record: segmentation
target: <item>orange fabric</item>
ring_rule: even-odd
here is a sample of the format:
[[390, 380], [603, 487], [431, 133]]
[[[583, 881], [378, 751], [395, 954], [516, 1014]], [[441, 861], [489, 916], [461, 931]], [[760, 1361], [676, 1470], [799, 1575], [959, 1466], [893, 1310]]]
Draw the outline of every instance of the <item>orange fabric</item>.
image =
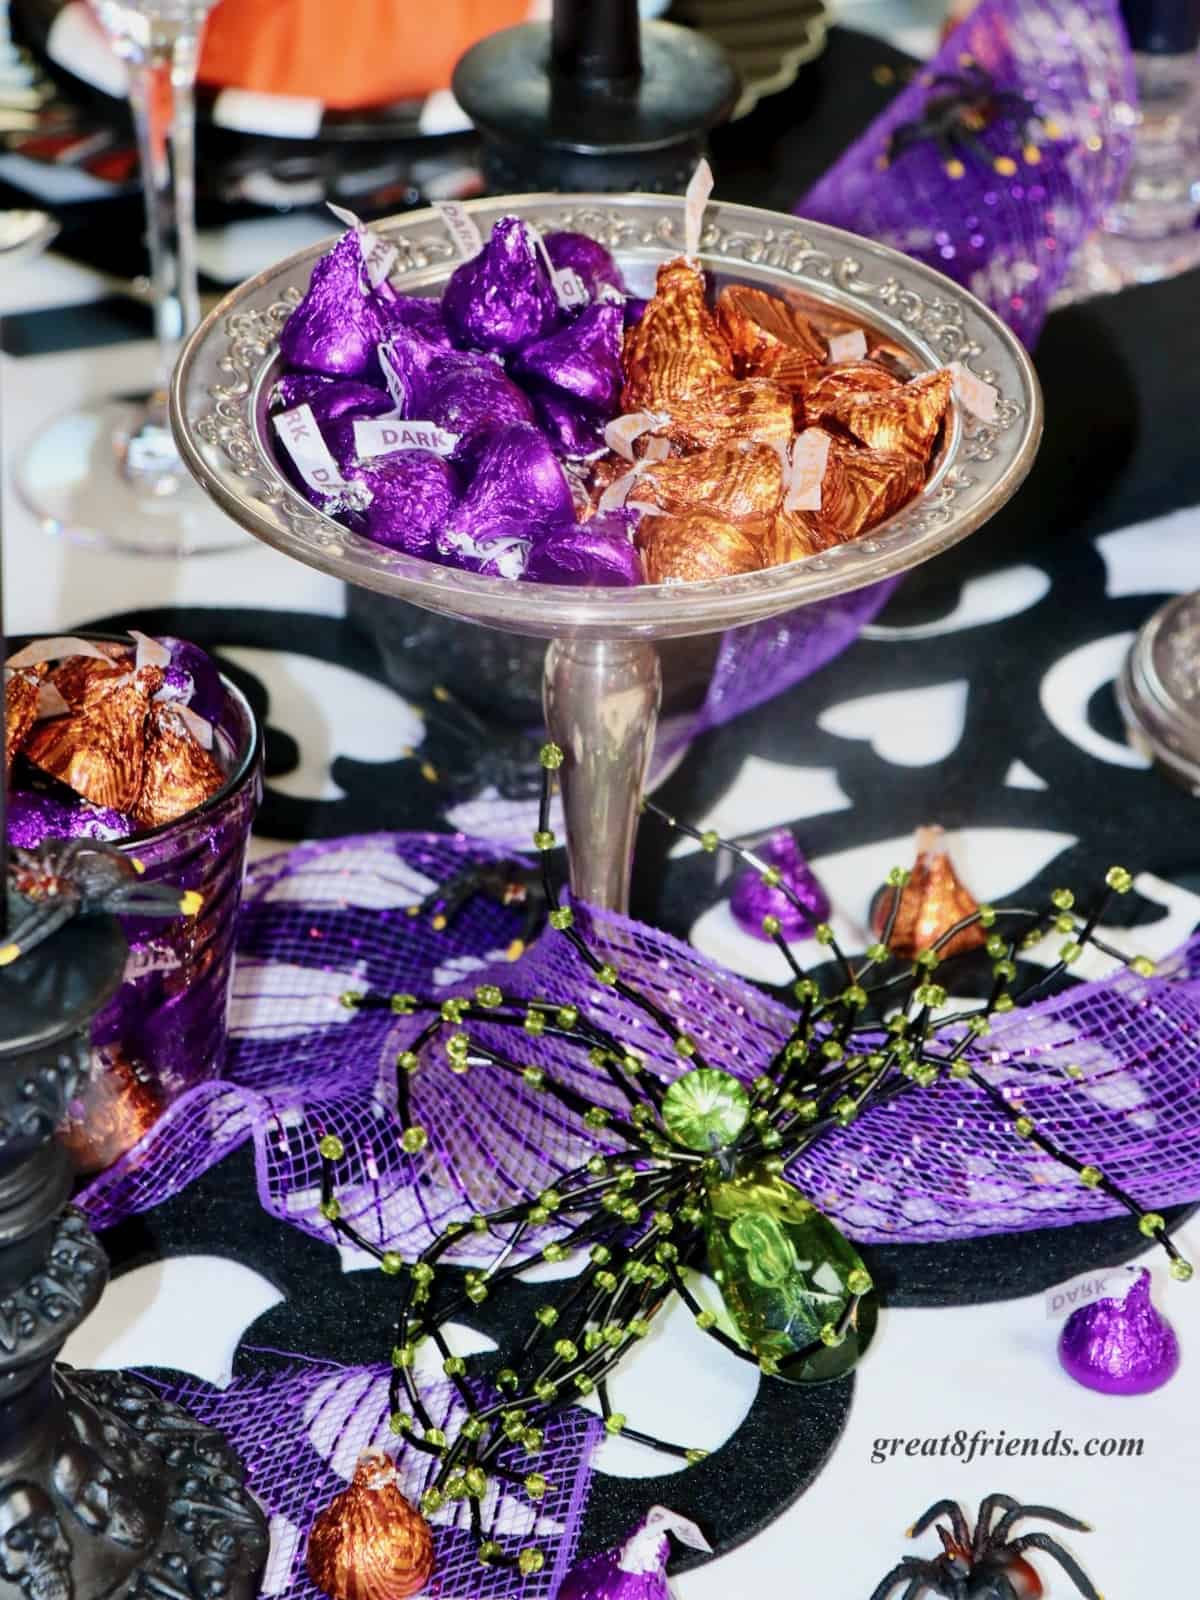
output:
[[530, 0], [402, 0], [230, 0], [221, 0], [210, 17], [203, 47], [200, 76], [208, 85], [319, 99], [332, 108], [350, 109], [421, 97], [448, 85], [455, 62], [465, 49], [484, 35], [527, 20]]

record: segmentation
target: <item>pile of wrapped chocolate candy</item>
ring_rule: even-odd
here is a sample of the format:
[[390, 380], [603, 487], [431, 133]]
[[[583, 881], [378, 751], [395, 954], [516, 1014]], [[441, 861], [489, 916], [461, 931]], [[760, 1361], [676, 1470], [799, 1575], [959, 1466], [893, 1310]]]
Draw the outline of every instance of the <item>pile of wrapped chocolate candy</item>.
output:
[[136, 644], [66, 637], [41, 639], [10, 656], [4, 667], [9, 841], [15, 847], [32, 849], [49, 838], [125, 839], [175, 821], [216, 794], [227, 782], [216, 727], [225, 693], [214, 664], [200, 648], [180, 640], [134, 635]]
[[858, 537], [920, 493], [936, 455], [953, 392], [982, 416], [995, 399], [973, 376], [948, 368], [914, 376], [901, 351], [825, 307], [802, 308], [753, 287], [729, 284], [711, 301], [704, 270], [684, 255], [662, 265], [649, 302], [630, 296], [611, 253], [587, 235], [539, 232], [517, 217], [498, 220], [487, 243], [454, 271], [440, 300], [399, 294], [387, 278], [397, 252], [382, 236], [355, 225], [317, 265], [307, 292], [281, 331], [280, 348], [287, 369], [274, 388], [273, 419], [285, 471], [314, 505], [383, 546], [470, 572], [556, 583], [616, 586], [715, 579], [791, 562]]

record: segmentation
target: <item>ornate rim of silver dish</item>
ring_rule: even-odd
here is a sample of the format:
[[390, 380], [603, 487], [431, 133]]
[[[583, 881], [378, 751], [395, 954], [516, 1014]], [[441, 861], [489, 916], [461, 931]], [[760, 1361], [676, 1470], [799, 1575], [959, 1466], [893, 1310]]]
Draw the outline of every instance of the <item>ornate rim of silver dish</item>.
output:
[[[186, 464], [223, 511], [262, 541], [317, 569], [432, 610], [535, 636], [617, 638], [680, 636], [737, 626], [885, 579], [943, 552], [985, 522], [1015, 491], [1032, 465], [1042, 430], [1041, 392], [1030, 359], [1011, 331], [983, 305], [942, 275], [882, 245], [824, 225], [750, 207], [711, 203], [701, 241], [701, 261], [719, 283], [746, 282], [792, 298], [816, 299], [833, 315], [849, 313], [906, 352], [915, 368], [925, 370], [956, 360], [998, 390], [996, 420], [980, 424], [954, 403], [939, 459], [922, 494], [891, 518], [853, 542], [788, 565], [715, 581], [621, 589], [585, 589], [483, 577], [398, 554], [353, 533], [315, 509], [289, 484], [275, 458], [268, 425], [268, 396], [281, 369], [278, 336], [327, 243], [308, 247], [248, 280], [222, 300], [192, 334], [177, 365], [171, 388], [171, 421]], [[674, 197], [541, 194], [474, 201], [466, 207], [485, 237], [499, 216], [518, 214], [545, 232], [570, 228], [590, 235], [611, 248], [634, 292], [650, 292], [657, 266], [682, 250], [684, 201]], [[371, 225], [400, 251], [392, 282], [405, 293], [436, 292], [459, 260], [457, 248], [437, 211], [420, 211]]]

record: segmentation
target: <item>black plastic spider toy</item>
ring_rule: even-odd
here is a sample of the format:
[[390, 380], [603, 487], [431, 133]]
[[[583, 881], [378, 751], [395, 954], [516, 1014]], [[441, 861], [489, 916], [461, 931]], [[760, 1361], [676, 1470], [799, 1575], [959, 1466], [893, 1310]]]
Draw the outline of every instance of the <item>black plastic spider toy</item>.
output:
[[197, 914], [203, 901], [198, 892], [142, 881], [143, 864], [106, 844], [87, 839], [46, 840], [36, 851], [12, 850], [8, 867], [9, 935], [0, 949], [0, 966], [6, 966], [46, 940], [74, 917], [101, 914], [157, 917]]
[[428, 916], [437, 930], [448, 926], [476, 894], [482, 894], [502, 906], [522, 909], [523, 917], [520, 934], [513, 939], [506, 953], [514, 962], [545, 928], [550, 905], [544, 888], [543, 870], [540, 865], [518, 859], [507, 859], [467, 867], [440, 885], [410, 911], [412, 915]]
[[435, 686], [431, 692], [435, 705], [426, 712], [427, 727], [437, 758], [422, 762], [421, 773], [428, 781], [446, 785], [455, 799], [474, 798], [492, 789], [506, 800], [535, 800], [540, 792], [539, 752], [542, 740], [539, 734], [488, 723], [443, 686]]
[[[991, 1494], [982, 1501], [973, 1535], [960, 1505], [946, 1498], [936, 1503], [908, 1530], [910, 1538], [919, 1536], [939, 1517], [948, 1517], [951, 1528], [937, 1527], [944, 1553], [931, 1560], [907, 1556], [881, 1581], [869, 1600], [885, 1600], [904, 1583], [902, 1600], [915, 1600], [924, 1593], [950, 1600], [1036, 1600], [1045, 1592], [1040, 1578], [1023, 1553], [1028, 1550], [1041, 1550], [1058, 1562], [1085, 1600], [1103, 1600], [1073, 1557], [1050, 1535], [1042, 1531], [1009, 1538], [1017, 1522], [1034, 1517], [1077, 1532], [1091, 1531], [1088, 1524], [1048, 1507], [1023, 1505], [1009, 1495]], [[1004, 1514], [993, 1524], [997, 1510]]]
[[936, 75], [927, 82], [931, 91], [919, 119], [897, 125], [890, 135], [885, 154], [879, 158], [879, 166], [884, 170], [909, 150], [932, 140], [941, 152], [946, 173], [954, 180], [965, 176], [966, 168], [962, 156], [975, 157], [1003, 176], [1011, 176], [1017, 172], [1017, 162], [1008, 154], [993, 155], [976, 136], [1001, 121], [1016, 125], [1023, 141], [1022, 156], [1027, 164], [1037, 166], [1041, 160], [1040, 137], [1057, 138], [1061, 132], [1055, 124], [1038, 116], [1024, 93], [997, 88], [990, 74], [969, 57], [962, 57], [960, 73]]

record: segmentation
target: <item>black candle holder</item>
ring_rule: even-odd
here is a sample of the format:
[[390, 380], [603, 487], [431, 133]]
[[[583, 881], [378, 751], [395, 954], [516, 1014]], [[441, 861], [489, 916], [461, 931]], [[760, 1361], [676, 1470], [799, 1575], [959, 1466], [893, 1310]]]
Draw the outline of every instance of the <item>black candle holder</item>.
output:
[[552, 23], [519, 25], [487, 37], [461, 57], [453, 78], [453, 92], [482, 135], [484, 174], [492, 192], [601, 191], [682, 192], [704, 150], [708, 130], [728, 116], [737, 98], [738, 78], [724, 51], [698, 31], [665, 23], [638, 23], [636, 0], [555, 0]]
[[[104, 916], [71, 920], [48, 939], [0, 969], [0, 1600], [249, 1600], [257, 1591], [267, 1551], [266, 1520], [244, 1486], [242, 1467], [220, 1434], [123, 1372], [80, 1372], [55, 1362], [63, 1343], [97, 1305], [107, 1280], [107, 1262], [84, 1217], [66, 1205], [72, 1182], [70, 1161], [53, 1136], [88, 1059], [90, 1019], [116, 990], [124, 968], [127, 947], [115, 918]], [[9, 926], [14, 926], [26, 904], [10, 898]]]

